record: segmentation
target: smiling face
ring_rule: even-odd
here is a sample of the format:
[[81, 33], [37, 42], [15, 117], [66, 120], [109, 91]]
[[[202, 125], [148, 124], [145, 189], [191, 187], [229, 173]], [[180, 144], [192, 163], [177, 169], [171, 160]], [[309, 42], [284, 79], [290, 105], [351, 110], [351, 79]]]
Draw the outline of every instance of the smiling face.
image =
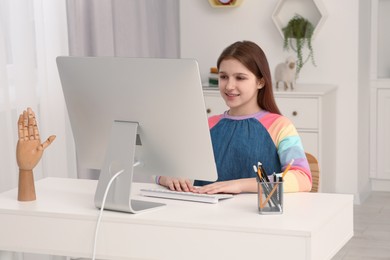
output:
[[240, 116], [253, 114], [259, 112], [261, 109], [257, 102], [258, 91], [264, 86], [264, 80], [258, 80], [255, 75], [240, 62], [238, 60], [230, 58], [231, 59], [226, 59], [221, 62], [219, 68], [219, 88], [221, 95], [230, 109], [229, 111], [229, 115]]

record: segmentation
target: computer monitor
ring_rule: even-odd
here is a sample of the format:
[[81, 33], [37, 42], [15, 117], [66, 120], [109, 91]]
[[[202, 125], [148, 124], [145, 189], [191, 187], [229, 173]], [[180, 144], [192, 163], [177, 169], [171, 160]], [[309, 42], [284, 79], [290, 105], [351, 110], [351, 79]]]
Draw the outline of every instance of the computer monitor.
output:
[[[57, 64], [75, 142], [78, 171], [94, 170], [101, 171], [95, 196], [95, 206], [101, 207], [104, 191], [112, 175], [122, 169], [126, 170], [114, 182], [107, 197], [105, 209], [136, 213], [160, 205], [142, 201], [130, 200], [133, 173], [140, 174], [170, 176], [201, 180], [214, 181], [218, 178], [212, 147], [198, 65], [194, 59], [169, 59], [106, 57], [57, 57]], [[140, 166], [132, 167], [138, 161]]]

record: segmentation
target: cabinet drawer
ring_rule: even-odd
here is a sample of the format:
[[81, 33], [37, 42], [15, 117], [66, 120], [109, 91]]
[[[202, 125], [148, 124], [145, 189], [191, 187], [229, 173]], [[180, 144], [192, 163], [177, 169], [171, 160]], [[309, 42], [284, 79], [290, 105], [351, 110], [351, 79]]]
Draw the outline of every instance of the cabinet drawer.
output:
[[303, 147], [305, 151], [306, 152], [310, 153], [317, 158], [319, 158], [319, 148], [318, 133], [310, 132], [299, 132], [299, 134], [301, 138]]
[[228, 108], [223, 99], [219, 94], [219, 92], [217, 92], [217, 95], [204, 95], [204, 98], [206, 107], [207, 115], [209, 116], [221, 114], [225, 112]]
[[289, 98], [279, 97], [275, 98], [275, 99], [278, 106], [282, 114], [287, 117], [291, 119], [294, 124], [296, 128], [307, 129], [318, 129], [319, 125], [318, 103], [318, 99], [312, 98], [295, 98], [287, 97]]

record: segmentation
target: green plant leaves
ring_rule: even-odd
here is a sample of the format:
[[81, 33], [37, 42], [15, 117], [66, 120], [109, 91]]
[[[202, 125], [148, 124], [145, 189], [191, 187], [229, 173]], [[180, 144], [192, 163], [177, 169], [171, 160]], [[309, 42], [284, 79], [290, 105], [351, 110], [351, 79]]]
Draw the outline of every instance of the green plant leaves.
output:
[[[306, 62], [311, 58], [312, 64], [316, 66], [314, 58], [314, 52], [312, 44], [312, 38], [314, 31], [314, 27], [311, 22], [306, 19], [300, 15], [296, 14], [291, 18], [286, 27], [282, 28], [283, 33], [284, 37], [283, 48], [287, 50], [291, 49], [296, 52], [297, 56], [297, 72], [296, 70], [297, 76], [301, 69]], [[303, 50], [306, 45], [309, 51], [308, 57], [304, 61], [303, 56]]]

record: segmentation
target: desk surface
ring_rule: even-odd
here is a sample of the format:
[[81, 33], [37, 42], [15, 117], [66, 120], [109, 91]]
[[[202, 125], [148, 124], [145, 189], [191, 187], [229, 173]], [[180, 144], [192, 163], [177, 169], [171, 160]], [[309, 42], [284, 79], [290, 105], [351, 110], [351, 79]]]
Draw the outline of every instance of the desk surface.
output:
[[[172, 252], [192, 255], [186, 259], [219, 259], [222, 253], [224, 259], [248, 259], [257, 258], [260, 249], [262, 257], [267, 253], [259, 248], [268, 248], [275, 260], [275, 251], [281, 258], [289, 256], [289, 259], [329, 259], [353, 236], [353, 195], [313, 193], [293, 193], [285, 194], [284, 211], [283, 215], [272, 215], [264, 216], [258, 214], [256, 194], [240, 194], [231, 199], [222, 201], [217, 204], [209, 204], [143, 197], [139, 193], [139, 187], [155, 185], [134, 183], [133, 198], [166, 203], [164, 207], [138, 214], [133, 214], [105, 211], [98, 242], [98, 256], [116, 259], [174, 259]], [[76, 256], [91, 256], [94, 234], [98, 212], [93, 203], [94, 192], [96, 188], [97, 181], [57, 178], [47, 178], [36, 182], [37, 201], [33, 202], [18, 202], [16, 199], [17, 189], [0, 194], [0, 249], [4, 250]]]

